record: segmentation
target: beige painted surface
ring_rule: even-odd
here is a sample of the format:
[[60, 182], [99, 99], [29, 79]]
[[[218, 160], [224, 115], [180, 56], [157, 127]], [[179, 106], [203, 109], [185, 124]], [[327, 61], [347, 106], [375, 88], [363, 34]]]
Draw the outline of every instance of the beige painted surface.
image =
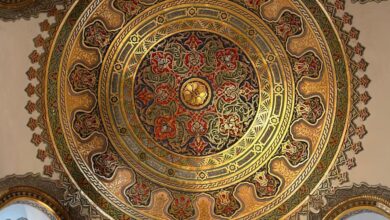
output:
[[28, 98], [24, 90], [28, 84], [28, 80], [25, 73], [30, 65], [28, 55], [32, 52], [34, 47], [32, 39], [39, 34], [40, 30], [38, 23], [42, 21], [42, 16], [38, 19], [34, 19], [30, 21], [21, 20], [16, 22], [0, 22], [0, 118], [0, 177], [11, 174], [23, 174], [29, 172], [40, 172], [43, 168], [43, 164], [40, 160], [36, 159], [37, 148], [30, 142], [32, 131], [25, 125], [30, 117], [25, 109]]
[[[381, 184], [390, 186], [390, 144], [386, 141], [390, 135], [390, 58], [389, 54], [390, 48], [390, 2], [372, 3], [363, 5], [347, 3], [347, 11], [354, 16], [354, 26], [360, 30], [360, 42], [366, 47], [365, 58], [370, 63], [368, 74], [372, 81], [369, 88], [369, 92], [373, 98], [368, 105], [371, 115], [366, 123], [369, 134], [363, 140], [365, 150], [356, 156], [358, 165], [349, 172], [350, 180], [358, 183], [363, 181], [372, 184]], [[40, 32], [38, 23], [44, 20], [42, 16], [31, 21], [0, 22], [0, 110], [0, 177], [14, 173], [19, 174], [42, 171], [43, 163], [36, 159], [36, 147], [30, 141], [32, 132], [26, 126], [29, 116], [24, 108], [28, 98], [24, 90], [28, 82], [25, 72], [30, 65], [28, 56], [34, 48], [32, 40]]]
[[369, 133], [363, 138], [364, 151], [360, 152], [356, 157], [357, 161], [357, 167], [353, 168], [349, 173], [350, 180], [354, 182], [366, 182], [370, 184], [380, 184], [390, 186], [390, 90], [390, 58], [389, 54], [390, 50], [390, 2], [386, 1], [381, 3], [353, 4], [348, 1], [346, 8], [348, 12], [354, 16], [353, 24], [357, 29], [361, 30], [359, 40], [366, 48], [364, 57], [370, 64], [367, 71], [368, 76], [372, 80], [368, 90], [372, 98], [368, 106], [371, 115], [366, 122], [366, 127]]

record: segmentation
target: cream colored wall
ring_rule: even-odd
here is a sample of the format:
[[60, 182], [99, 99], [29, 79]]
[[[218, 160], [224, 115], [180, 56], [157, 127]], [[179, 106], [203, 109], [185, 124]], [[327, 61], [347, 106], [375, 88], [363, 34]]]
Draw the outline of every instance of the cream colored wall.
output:
[[366, 48], [364, 56], [367, 61], [370, 64], [367, 71], [368, 76], [372, 80], [368, 90], [372, 98], [368, 105], [371, 115], [365, 123], [368, 133], [363, 140], [364, 151], [360, 152], [356, 157], [357, 161], [357, 167], [353, 168], [349, 173], [350, 180], [354, 182], [366, 182], [370, 184], [382, 184], [390, 187], [390, 90], [390, 58], [389, 54], [390, 50], [390, 2], [386, 1], [381, 3], [353, 4], [348, 1], [346, 8], [348, 12], [354, 16], [353, 25], [361, 31], [359, 40]]
[[33, 51], [34, 47], [32, 39], [40, 33], [40, 28], [38, 24], [44, 19], [42, 15], [38, 19], [34, 19], [30, 21], [20, 20], [16, 22], [0, 22], [0, 123], [0, 177], [11, 174], [24, 174], [28, 172], [41, 172], [43, 168], [43, 164], [40, 160], [36, 159], [37, 148], [30, 142], [32, 131], [25, 125], [30, 117], [24, 107], [29, 99], [24, 90], [28, 84], [28, 80], [25, 73], [30, 65], [30, 61], [28, 55]]
[[[350, 179], [354, 182], [358, 183], [363, 181], [372, 184], [381, 184], [390, 186], [390, 175], [386, 175], [390, 169], [390, 146], [387, 142], [390, 136], [390, 59], [388, 55], [390, 48], [390, 2], [360, 4], [352, 4], [348, 2], [346, 7], [348, 12], [354, 16], [354, 26], [360, 30], [360, 42], [366, 47], [365, 58], [370, 63], [368, 74], [372, 81], [369, 88], [369, 92], [373, 98], [368, 105], [371, 115], [366, 123], [369, 132], [363, 141], [365, 150], [356, 156], [358, 165], [349, 172]], [[29, 116], [24, 108], [28, 98], [24, 90], [28, 82], [25, 72], [30, 65], [28, 56], [34, 48], [32, 40], [40, 32], [38, 23], [45, 18], [41, 17], [30, 21], [23, 20], [15, 22], [0, 22], [0, 119], [1, 123], [0, 130], [0, 177], [13, 173], [22, 174], [29, 172], [41, 172], [43, 165], [36, 157], [36, 147], [30, 141], [32, 132], [26, 126]]]

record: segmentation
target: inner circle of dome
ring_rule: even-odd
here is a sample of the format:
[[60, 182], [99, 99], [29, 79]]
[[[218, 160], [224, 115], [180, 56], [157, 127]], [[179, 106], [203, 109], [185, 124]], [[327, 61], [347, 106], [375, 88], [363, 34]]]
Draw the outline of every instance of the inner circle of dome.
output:
[[137, 71], [134, 86], [134, 96], [137, 115], [146, 131], [159, 145], [178, 154], [192, 156], [207, 156], [223, 151], [237, 142], [247, 131], [255, 118], [259, 104], [259, 85], [257, 75], [250, 61], [241, 48], [231, 41], [219, 35], [203, 31], [187, 31], [175, 34], [166, 38], [154, 46], [143, 59]]

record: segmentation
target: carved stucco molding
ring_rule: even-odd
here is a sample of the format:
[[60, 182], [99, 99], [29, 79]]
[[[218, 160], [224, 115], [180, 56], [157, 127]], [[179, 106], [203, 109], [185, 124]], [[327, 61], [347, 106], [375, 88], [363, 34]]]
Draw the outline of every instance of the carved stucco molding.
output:
[[66, 6], [71, 4], [72, 0], [0, 0], [0, 20], [7, 21], [11, 21], [16, 20], [21, 18], [25, 19], [29, 19], [33, 17], [38, 17], [39, 13], [48, 12], [52, 12], [56, 10], [56, 5], [61, 5], [59, 4]]

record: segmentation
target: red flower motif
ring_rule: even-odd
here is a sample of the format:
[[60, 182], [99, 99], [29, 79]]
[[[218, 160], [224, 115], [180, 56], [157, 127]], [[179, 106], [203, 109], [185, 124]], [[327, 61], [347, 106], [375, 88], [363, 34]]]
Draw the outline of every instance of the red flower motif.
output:
[[223, 99], [226, 102], [230, 103], [234, 101], [238, 98], [239, 93], [238, 86], [237, 84], [230, 81], [226, 81], [217, 91], [217, 95]]
[[194, 115], [187, 125], [187, 129], [190, 134], [194, 136], [197, 136], [206, 134], [208, 129], [208, 125], [206, 121], [204, 121], [202, 117], [199, 115]]
[[199, 154], [203, 152], [203, 151], [207, 145], [207, 144], [202, 138], [198, 137], [197, 137], [188, 145]]
[[205, 57], [203, 53], [195, 52], [197, 51], [191, 51], [193, 52], [186, 53], [184, 63], [191, 71], [196, 71], [202, 68], [205, 63]]
[[217, 66], [218, 69], [222, 71], [233, 71], [237, 68], [238, 58], [238, 48], [228, 48], [226, 49], [220, 50], [216, 52]]
[[289, 12], [285, 12], [281, 17], [277, 23], [276, 27], [276, 32], [284, 41], [291, 36], [296, 35], [302, 32], [302, 22], [299, 16], [296, 15]]
[[263, 0], [245, 0], [246, 5], [247, 5], [252, 8], [256, 9], [261, 5], [259, 4], [266, 2]]
[[158, 86], [155, 91], [156, 91], [156, 103], [162, 105], [166, 105], [168, 104], [175, 99], [175, 93], [174, 89], [170, 86], [167, 84], [165, 83]]
[[192, 49], [197, 49], [200, 44], [202, 44], [202, 41], [197, 37], [193, 34], [187, 39], [189, 40], [185, 41], [185, 45], [189, 46]]
[[148, 89], [144, 88], [143, 88], [141, 92], [137, 95], [138, 97], [137, 99], [141, 100], [144, 105], [148, 105], [146, 104], [154, 97], [153, 95]]
[[242, 87], [241, 87], [240, 91], [240, 95], [242, 95], [247, 101], [251, 99], [254, 95], [254, 94], [258, 93], [258, 89], [254, 88], [250, 83], [246, 81]]
[[114, 1], [114, 5], [119, 9], [124, 12], [128, 15], [134, 15], [139, 11], [140, 7], [139, 0], [117, 0], [119, 1]]
[[176, 134], [176, 121], [174, 117], [166, 116], [160, 116], [162, 117], [158, 117], [155, 122], [155, 129], [154, 127], [155, 138], [158, 140], [163, 140], [171, 138], [174, 138]]
[[179, 194], [181, 195], [175, 195], [173, 200], [168, 210], [170, 214], [171, 214], [178, 219], [186, 219], [191, 217], [194, 213], [194, 208], [192, 204], [191, 199], [190, 197], [184, 194]]
[[110, 37], [111, 37], [110, 33], [106, 30], [102, 22], [98, 21], [96, 21], [91, 25], [86, 28], [84, 34], [84, 41], [87, 46], [97, 47], [102, 48], [106, 47], [110, 42]]
[[173, 58], [172, 54], [160, 51], [156, 51], [158, 52], [153, 52], [152, 51], [150, 60], [151, 58], [152, 71], [156, 74], [164, 74], [169, 73], [172, 69], [173, 62]]
[[239, 116], [235, 113], [227, 115], [223, 115], [220, 119], [220, 125], [219, 129], [222, 134], [227, 135], [231, 137], [238, 137], [242, 136], [243, 132], [243, 125]]
[[89, 70], [80, 65], [77, 65], [70, 75], [70, 83], [71, 83], [74, 90], [78, 92], [81, 91], [88, 89], [93, 89], [97, 82], [97, 78], [94, 70]]
[[95, 173], [106, 178], [111, 178], [115, 172], [115, 171], [119, 164], [117, 155], [111, 152], [104, 152], [106, 153], [94, 155], [92, 158], [93, 164], [93, 168]]
[[148, 201], [150, 197], [151, 191], [150, 186], [146, 184], [141, 182], [142, 183], [137, 183], [130, 188], [127, 192], [127, 196], [128, 195], [130, 200], [133, 205], [147, 205]]
[[296, 73], [298, 77], [306, 76], [315, 78], [318, 77], [322, 67], [321, 61], [317, 58], [315, 54], [311, 52], [309, 52], [303, 56], [298, 59], [295, 63], [293, 67], [294, 72]]
[[239, 203], [229, 191], [223, 190], [215, 195], [215, 199], [216, 203], [215, 210], [216, 214], [218, 214], [227, 217], [232, 216], [240, 207]]

